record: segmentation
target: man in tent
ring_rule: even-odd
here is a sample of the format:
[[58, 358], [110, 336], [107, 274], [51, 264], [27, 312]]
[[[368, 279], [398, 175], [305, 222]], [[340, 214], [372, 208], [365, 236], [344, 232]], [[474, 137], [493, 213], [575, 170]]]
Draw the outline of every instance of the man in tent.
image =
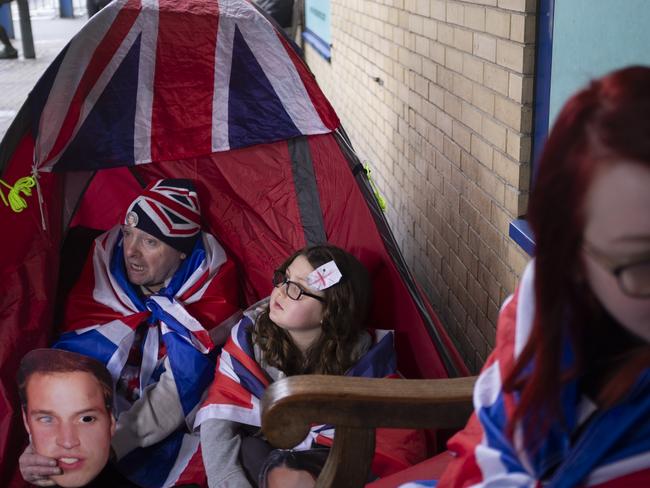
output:
[[[200, 482], [203, 475], [197, 437], [190, 434], [195, 410], [214, 375], [214, 344], [224, 342], [228, 334], [228, 326], [216, 327], [238, 312], [238, 291], [234, 266], [213, 236], [201, 231], [198, 195], [191, 180], [167, 179], [155, 182], [130, 204], [122, 226], [118, 226], [96, 238], [93, 251], [78, 282], [67, 299], [63, 334], [53, 346], [94, 357], [106, 364], [116, 384], [116, 409], [118, 420], [112, 443], [118, 462], [118, 469], [134, 483], [145, 486], [166, 486], [180, 482]], [[23, 454], [21, 466], [29, 463]]]

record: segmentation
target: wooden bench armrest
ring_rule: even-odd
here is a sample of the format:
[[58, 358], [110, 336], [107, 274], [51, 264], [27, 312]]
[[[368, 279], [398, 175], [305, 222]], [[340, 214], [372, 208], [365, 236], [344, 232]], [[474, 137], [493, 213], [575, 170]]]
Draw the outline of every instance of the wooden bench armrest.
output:
[[329, 424], [335, 426], [336, 432], [333, 446], [325, 466], [317, 483], [316, 487], [350, 487], [363, 486], [367, 479], [374, 452], [375, 428], [460, 428], [465, 424], [472, 411], [472, 390], [477, 377], [427, 380], [377, 379], [315, 375], [288, 377], [272, 384], [267, 390], [262, 400], [262, 429], [269, 442], [279, 448], [290, 448], [300, 443], [307, 435], [311, 426], [315, 424]]

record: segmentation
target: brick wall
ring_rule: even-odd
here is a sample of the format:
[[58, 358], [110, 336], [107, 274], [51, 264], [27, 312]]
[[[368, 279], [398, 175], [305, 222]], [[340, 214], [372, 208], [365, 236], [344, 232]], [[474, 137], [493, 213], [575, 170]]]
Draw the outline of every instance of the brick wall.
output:
[[332, 57], [330, 64], [308, 45], [305, 58], [333, 104], [360, 157], [369, 161], [378, 186], [388, 202], [387, 216], [407, 260], [470, 368], [476, 372], [493, 346], [495, 326], [500, 304], [513, 290], [528, 257], [508, 236], [509, 221], [525, 213], [530, 171], [535, 15], [535, 0], [331, 0]]

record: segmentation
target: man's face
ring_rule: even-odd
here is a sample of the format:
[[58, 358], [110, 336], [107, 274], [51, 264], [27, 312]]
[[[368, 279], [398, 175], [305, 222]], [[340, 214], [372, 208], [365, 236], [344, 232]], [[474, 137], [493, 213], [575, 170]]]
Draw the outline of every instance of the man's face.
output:
[[183, 258], [184, 254], [149, 234], [135, 227], [123, 226], [123, 236], [124, 262], [129, 281], [133, 284], [146, 286], [152, 291], [157, 291], [164, 286], [165, 280], [171, 277], [178, 268]]
[[91, 373], [82, 372], [48, 374], [36, 373], [30, 376], [26, 388], [27, 405], [23, 413], [23, 419], [34, 449], [38, 454], [50, 457], [55, 459], [63, 474], [50, 477], [60, 487], [78, 487], [86, 485], [100, 473], [109, 459], [111, 438], [115, 428], [115, 421], [106, 407], [101, 384]]

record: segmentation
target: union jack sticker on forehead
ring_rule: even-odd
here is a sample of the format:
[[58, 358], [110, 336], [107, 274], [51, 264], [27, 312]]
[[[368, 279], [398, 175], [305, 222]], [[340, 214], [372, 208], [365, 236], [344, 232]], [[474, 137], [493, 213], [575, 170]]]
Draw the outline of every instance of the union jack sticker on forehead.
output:
[[334, 260], [332, 260], [320, 266], [319, 266], [307, 276], [307, 282], [313, 289], [321, 291], [326, 289], [338, 283], [341, 279], [342, 275]]

